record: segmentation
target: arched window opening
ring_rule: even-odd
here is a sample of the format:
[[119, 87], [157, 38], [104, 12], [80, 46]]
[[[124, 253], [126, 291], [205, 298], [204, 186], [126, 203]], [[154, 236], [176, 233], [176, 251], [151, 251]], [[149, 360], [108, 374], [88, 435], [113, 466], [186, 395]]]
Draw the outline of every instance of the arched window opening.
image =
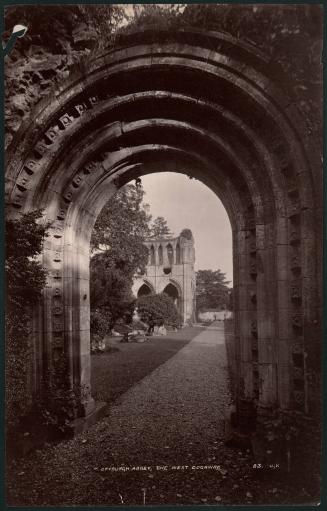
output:
[[137, 295], [138, 298], [143, 296], [147, 296], [152, 294], [152, 291], [150, 287], [145, 283], [139, 288]]
[[181, 250], [180, 245], [181, 244], [177, 243], [176, 250], [176, 264], [181, 264]]
[[179, 294], [178, 290], [175, 285], [174, 285], [170, 283], [164, 288], [163, 293], [167, 294], [170, 298], [172, 298], [176, 307], [179, 308]]
[[174, 255], [173, 252], [173, 248], [171, 244], [169, 243], [167, 246], [167, 255], [170, 268], [173, 264]]
[[155, 257], [155, 250], [153, 245], [151, 245], [150, 252], [149, 261], [150, 259], [150, 265], [154, 265], [156, 264]]
[[158, 249], [158, 253], [159, 265], [162, 265], [163, 263], [163, 250], [161, 244]]

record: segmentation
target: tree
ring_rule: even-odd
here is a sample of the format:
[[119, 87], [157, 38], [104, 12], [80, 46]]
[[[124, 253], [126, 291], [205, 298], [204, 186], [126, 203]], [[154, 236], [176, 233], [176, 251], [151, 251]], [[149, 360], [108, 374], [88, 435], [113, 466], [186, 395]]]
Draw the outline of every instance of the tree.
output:
[[91, 239], [90, 287], [91, 315], [91, 324], [92, 334], [101, 336], [110, 331], [117, 320], [122, 317], [130, 318], [134, 301], [131, 290], [134, 277], [136, 273], [144, 273], [148, 258], [148, 250], [144, 243], [145, 239], [150, 237], [154, 232], [167, 235], [171, 234], [164, 217], [158, 217], [150, 228], [151, 216], [149, 212], [149, 206], [143, 202], [145, 192], [141, 186], [128, 184], [113, 196], [101, 212], [95, 224]]
[[169, 238], [173, 237], [173, 234], [167, 224], [167, 221], [162, 216], [158, 216], [153, 222], [151, 226], [150, 233], [150, 238], [156, 239], [157, 238]]
[[180, 327], [181, 323], [181, 319], [172, 298], [164, 293], [154, 295], [148, 295], [138, 298], [136, 304], [138, 313], [142, 321], [150, 325], [155, 325], [159, 326], [161, 325], [170, 326], [176, 328]]
[[205, 310], [210, 308], [219, 309], [223, 309], [229, 307], [229, 297], [230, 289], [228, 286], [229, 282], [225, 278], [225, 274], [219, 270], [199, 270], [196, 274], [196, 305], [197, 311]]
[[151, 221], [151, 215], [149, 214], [148, 205], [143, 203], [145, 193], [142, 187], [137, 187], [130, 183], [119, 190], [108, 202], [102, 210], [98, 217], [93, 230], [91, 240], [91, 253], [100, 252], [106, 253], [107, 260], [111, 260], [114, 265], [119, 259], [125, 262], [133, 273], [138, 269], [143, 271], [147, 260], [147, 253], [143, 243], [150, 234], [149, 222]]
[[[103, 335], [104, 330], [109, 331], [113, 326], [116, 320], [123, 315], [130, 315], [131, 305], [133, 301], [131, 290], [134, 275], [138, 272], [143, 274], [148, 258], [148, 251], [144, 244], [144, 240], [150, 234], [149, 225], [151, 217], [148, 212], [148, 207], [143, 202], [144, 192], [142, 188], [129, 184], [116, 193], [102, 210], [96, 222], [91, 239], [91, 251], [92, 255], [90, 266], [91, 324], [95, 329], [94, 334]], [[102, 312], [104, 319], [100, 321], [99, 316]]]
[[[119, 318], [130, 315], [134, 300], [131, 292], [132, 280], [133, 275], [124, 269], [124, 264], [122, 260], [114, 267], [109, 258], [109, 265], [105, 254], [98, 254], [91, 260], [91, 287], [90, 291], [91, 303], [91, 328], [92, 334], [100, 335], [102, 337], [112, 329], [115, 323]], [[102, 314], [102, 320], [99, 319]]]

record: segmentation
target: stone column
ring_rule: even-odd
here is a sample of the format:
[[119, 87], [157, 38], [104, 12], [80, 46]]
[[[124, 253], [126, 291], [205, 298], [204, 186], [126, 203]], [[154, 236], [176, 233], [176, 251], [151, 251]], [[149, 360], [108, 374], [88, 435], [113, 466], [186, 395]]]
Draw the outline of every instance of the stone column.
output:
[[251, 263], [249, 249], [251, 232], [244, 229], [238, 231], [236, 235], [237, 239], [237, 253], [236, 257], [237, 271], [236, 298], [235, 323], [237, 340], [239, 340], [239, 348], [240, 366], [239, 397], [245, 399], [253, 399], [253, 381], [252, 358], [252, 347], [251, 330], [254, 321], [256, 326], [256, 313], [250, 301], [251, 293], [255, 287], [255, 283], [250, 273]]
[[283, 409], [290, 408], [292, 365], [290, 349], [292, 343], [293, 330], [292, 325], [292, 312], [289, 293], [289, 262], [297, 252], [297, 248], [289, 244], [288, 219], [284, 217], [280, 217], [277, 221], [277, 269], [278, 288], [277, 292], [278, 308], [278, 329], [277, 348], [278, 374], [278, 404]]
[[268, 223], [256, 226], [256, 249], [257, 287], [257, 307], [258, 329], [258, 353], [259, 375], [259, 408], [258, 412], [264, 414], [272, 409], [277, 404], [277, 376], [276, 372], [277, 368], [276, 353], [276, 339], [278, 335], [276, 331], [276, 300], [277, 294], [276, 269], [279, 265], [279, 261], [276, 262], [275, 227], [273, 223]]
[[90, 233], [88, 229], [84, 230], [83, 227], [89, 223], [93, 223], [88, 212], [84, 210], [78, 212], [79, 217], [78, 222], [78, 228], [75, 228], [74, 237], [74, 244], [66, 248], [67, 259], [66, 263], [68, 267], [71, 261], [75, 261], [74, 270], [69, 272], [71, 278], [67, 280], [67, 285], [71, 286], [72, 326], [72, 333], [71, 338], [73, 362], [73, 382], [80, 393], [81, 405], [81, 415], [88, 415], [94, 410], [95, 404], [94, 400], [91, 395], [91, 367], [90, 344], [90, 305], [89, 266], [90, 262], [89, 245], [89, 239]]

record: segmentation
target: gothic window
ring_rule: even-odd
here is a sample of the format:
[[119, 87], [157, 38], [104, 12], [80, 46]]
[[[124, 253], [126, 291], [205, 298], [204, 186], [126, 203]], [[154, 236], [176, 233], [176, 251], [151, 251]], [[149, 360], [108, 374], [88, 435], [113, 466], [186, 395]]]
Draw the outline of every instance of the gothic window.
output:
[[139, 297], [151, 295], [152, 292], [150, 287], [145, 282], [140, 288], [138, 291], [137, 296]]
[[150, 252], [150, 258], [149, 256], [150, 261], [150, 265], [154, 265], [156, 264], [155, 261], [155, 251], [153, 245], [151, 245]]
[[169, 243], [167, 246], [167, 255], [169, 263], [170, 268], [173, 264], [173, 249], [171, 244]]
[[163, 250], [161, 244], [158, 249], [158, 255], [159, 261], [159, 265], [162, 265], [163, 263]]
[[172, 299], [178, 310], [179, 312], [180, 310], [181, 302], [178, 290], [174, 284], [170, 283], [164, 288], [163, 292], [172, 298]]
[[179, 243], [177, 243], [176, 250], [176, 264], [181, 264], [181, 251]]

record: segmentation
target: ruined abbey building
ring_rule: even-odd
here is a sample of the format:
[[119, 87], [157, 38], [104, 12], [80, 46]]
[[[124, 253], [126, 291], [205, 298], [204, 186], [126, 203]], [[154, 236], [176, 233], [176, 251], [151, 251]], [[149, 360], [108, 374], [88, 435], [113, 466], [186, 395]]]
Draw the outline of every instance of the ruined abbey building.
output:
[[32, 339], [33, 347], [31, 389], [32, 396], [41, 388], [46, 368], [55, 373], [59, 356], [67, 358], [71, 384], [82, 389], [80, 414], [91, 415], [96, 408], [90, 384], [89, 242], [93, 226], [102, 207], [121, 186], [143, 175], [160, 170], [185, 173], [203, 182], [220, 198], [228, 214], [233, 232], [236, 392], [236, 402], [253, 402], [262, 416], [275, 409], [296, 410], [310, 415], [320, 410], [322, 291], [322, 168], [320, 143], [308, 127], [303, 111], [292, 94], [290, 79], [269, 56], [250, 44], [225, 33], [189, 29], [168, 31], [149, 29], [117, 36], [114, 47], [104, 47], [93, 53], [38, 103], [10, 142], [6, 158], [6, 210], [9, 217], [40, 208], [44, 210], [44, 222], [52, 223], [41, 260], [49, 275], [42, 302], [34, 313]]
[[195, 276], [194, 267], [195, 257], [194, 240], [192, 234], [188, 239], [181, 233], [178, 237], [170, 239], [162, 239], [148, 240], [144, 243], [148, 249], [149, 257], [144, 275], [134, 277], [133, 290], [134, 295], [138, 297], [146, 295], [157, 294], [164, 292], [172, 298], [184, 324], [191, 324], [195, 319]]

